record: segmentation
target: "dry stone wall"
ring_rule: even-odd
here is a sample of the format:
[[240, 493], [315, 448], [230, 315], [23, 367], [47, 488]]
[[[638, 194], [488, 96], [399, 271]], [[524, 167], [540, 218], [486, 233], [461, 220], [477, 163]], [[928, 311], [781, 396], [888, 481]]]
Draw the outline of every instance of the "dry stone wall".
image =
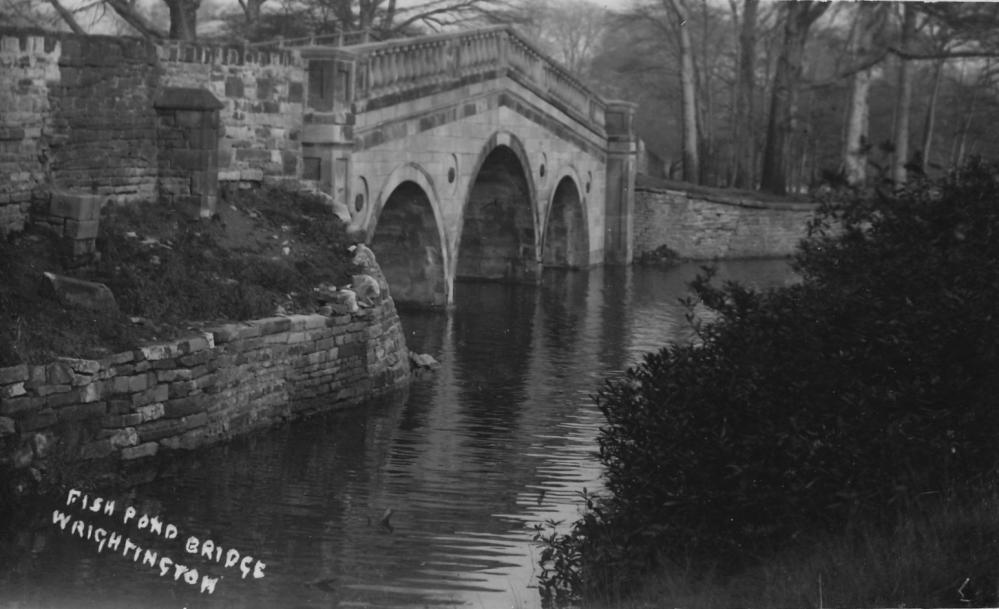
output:
[[350, 407], [408, 382], [409, 360], [401, 327], [391, 299], [386, 298], [370, 308], [342, 316], [292, 315], [224, 325], [198, 336], [111, 355], [98, 360], [64, 358], [45, 365], [0, 368], [0, 470], [40, 473], [48, 471], [50, 479], [68, 475], [95, 475], [114, 471], [119, 464], [174, 451], [188, 450], [314, 412]]
[[682, 184], [667, 185], [646, 179], [636, 187], [634, 224], [636, 258], [666, 245], [680, 257], [693, 259], [779, 257], [792, 255], [799, 241], [807, 235], [807, 224], [817, 210], [817, 204], [808, 202], [772, 201], [752, 197], [752, 193], [730, 194], [698, 189], [685, 190]]

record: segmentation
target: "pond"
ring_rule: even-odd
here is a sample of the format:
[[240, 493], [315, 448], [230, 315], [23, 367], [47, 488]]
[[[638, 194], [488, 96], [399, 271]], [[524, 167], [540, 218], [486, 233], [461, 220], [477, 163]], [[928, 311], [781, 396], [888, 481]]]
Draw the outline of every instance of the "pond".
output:
[[[600, 489], [600, 466], [595, 454], [601, 415], [590, 398], [604, 380], [640, 360], [643, 353], [692, 335], [678, 300], [698, 270], [694, 264], [667, 269], [609, 268], [585, 272], [546, 271], [541, 287], [472, 283], [456, 285], [454, 312], [401, 312], [410, 348], [439, 358], [441, 369], [415, 379], [408, 391], [353, 411], [312, 418], [193, 453], [168, 465], [152, 480], [115, 495], [114, 516], [93, 513], [92, 524], [129, 533], [141, 551], [126, 556], [60, 530], [51, 517], [66, 497], [29, 506], [10, 523], [0, 523], [0, 607], [219, 608], [408, 607], [534, 608], [541, 604], [535, 583], [538, 549], [532, 541], [535, 525], [545, 521], [571, 522], [579, 513], [581, 491]], [[781, 285], [795, 280], [784, 260], [721, 263], [720, 276], [759, 286]], [[136, 528], [142, 514], [155, 515], [178, 529], [176, 539]], [[199, 577], [219, 577], [212, 592], [199, 592], [202, 579], [190, 585], [175, 564], [199, 569]], [[147, 563], [146, 550], [174, 561], [169, 570], [156, 558]], [[126, 504], [136, 509], [127, 526], [122, 519]], [[226, 565], [230, 549], [238, 552], [238, 561]], [[196, 537], [195, 554], [188, 553], [189, 537]]]

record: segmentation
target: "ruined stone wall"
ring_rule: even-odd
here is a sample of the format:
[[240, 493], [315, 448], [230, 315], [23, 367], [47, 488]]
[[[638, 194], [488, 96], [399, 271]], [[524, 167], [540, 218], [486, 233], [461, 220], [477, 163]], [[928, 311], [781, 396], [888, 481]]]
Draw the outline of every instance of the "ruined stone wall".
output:
[[11, 31], [0, 31], [0, 233], [23, 229], [32, 200], [43, 190], [54, 187], [102, 195], [103, 200], [126, 201], [151, 198], [155, 195], [157, 157], [155, 137], [155, 113], [152, 106], [158, 76], [155, 49], [143, 40], [100, 36], [81, 37], [61, 34]]
[[219, 146], [220, 181], [259, 181], [265, 176], [294, 177], [300, 174], [301, 145], [300, 140], [303, 111], [305, 68], [300, 56], [294, 51], [260, 51], [238, 47], [215, 46], [183, 42], [171, 42], [159, 48], [159, 58], [164, 72], [161, 85], [175, 87], [202, 87], [210, 91], [224, 106], [220, 112], [222, 131]]
[[649, 184], [650, 180], [643, 180], [636, 189], [634, 219], [636, 257], [666, 245], [682, 258], [694, 259], [776, 257], [792, 255], [799, 241], [807, 234], [807, 223], [814, 215], [817, 204], [806, 202], [768, 200], [754, 197], [749, 193], [721, 193], [703, 189], [681, 190], [684, 185]]
[[100, 194], [107, 200], [123, 202], [155, 198], [157, 170], [156, 115], [153, 105], [156, 94], [158, 75], [154, 46], [140, 39], [98, 36], [68, 36], [61, 39], [61, 52], [59, 58], [59, 80], [49, 84], [52, 133], [50, 138], [52, 179], [59, 187]]
[[408, 382], [409, 362], [402, 329], [392, 301], [387, 298], [373, 307], [343, 316], [292, 315], [224, 325], [199, 336], [115, 354], [99, 360], [61, 359], [46, 365], [0, 368], [0, 469], [43, 471], [92, 475], [114, 471], [120, 463], [205, 445], [313, 412], [349, 407]]
[[219, 179], [258, 182], [265, 176], [294, 177], [300, 175], [300, 139], [306, 69], [295, 51], [268, 51], [173, 42], [158, 47], [136, 38], [62, 34], [0, 28], [0, 234], [24, 228], [32, 198], [51, 187], [101, 195], [103, 201], [125, 202], [153, 199], [158, 195], [157, 96], [166, 86], [208, 89], [224, 105], [220, 117], [222, 125], [219, 147]]

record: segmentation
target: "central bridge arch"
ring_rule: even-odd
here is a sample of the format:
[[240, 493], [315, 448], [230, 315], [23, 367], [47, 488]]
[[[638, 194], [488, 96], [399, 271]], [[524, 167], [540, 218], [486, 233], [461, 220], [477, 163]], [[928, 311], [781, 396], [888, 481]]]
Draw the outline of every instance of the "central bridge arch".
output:
[[536, 198], [528, 158], [520, 141], [512, 134], [500, 132], [493, 135], [484, 147], [475, 166], [465, 200], [458, 243], [455, 277], [459, 280], [494, 280], [524, 282], [533, 282], [538, 279]]

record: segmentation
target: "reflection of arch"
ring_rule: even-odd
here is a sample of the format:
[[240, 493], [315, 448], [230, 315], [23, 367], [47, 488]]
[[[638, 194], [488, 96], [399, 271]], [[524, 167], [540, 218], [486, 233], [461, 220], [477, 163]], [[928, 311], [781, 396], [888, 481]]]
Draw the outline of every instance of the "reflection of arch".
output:
[[454, 276], [460, 278], [518, 281], [537, 279], [538, 223], [535, 188], [525, 148], [517, 137], [507, 132], [497, 132], [490, 137], [483, 147], [474, 165], [471, 180], [463, 202], [462, 223], [457, 235], [457, 247]]
[[418, 166], [411, 163], [399, 167], [391, 174], [379, 194], [376, 207], [372, 212], [367, 239], [388, 281], [391, 294], [396, 302], [422, 305], [443, 306], [450, 302], [450, 287], [447, 251], [437, 197], [431, 178]]
[[545, 266], [580, 268], [589, 266], [589, 227], [587, 213], [578, 176], [574, 170], [570, 168], [560, 173], [549, 204], [542, 247], [542, 261]]

